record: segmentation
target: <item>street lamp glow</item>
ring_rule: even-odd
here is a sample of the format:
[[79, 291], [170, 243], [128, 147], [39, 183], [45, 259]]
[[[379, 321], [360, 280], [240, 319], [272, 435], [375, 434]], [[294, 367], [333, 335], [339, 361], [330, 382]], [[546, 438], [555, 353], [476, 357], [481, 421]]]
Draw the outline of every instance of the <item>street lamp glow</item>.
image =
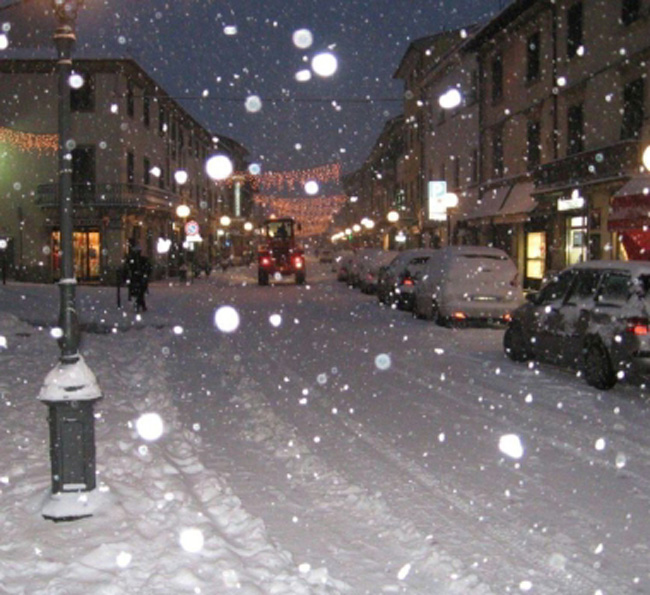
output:
[[394, 211], [390, 211], [387, 215], [387, 220], [391, 223], [395, 223], [400, 220], [399, 219], [399, 214], [397, 211], [393, 210]]
[[229, 216], [225, 215], [223, 215], [220, 219], [220, 223], [223, 227], [227, 227], [230, 226], [231, 222], [231, 218]]
[[642, 158], [643, 164], [646, 169], [646, 170], [650, 171], [650, 145], [647, 146], [645, 150]]
[[191, 211], [190, 210], [189, 206], [182, 204], [177, 207], [176, 212], [177, 216], [181, 218], [185, 218], [189, 216]]
[[252, 223], [250, 222], [245, 222], [243, 228], [244, 226], [244, 230], [248, 232], [252, 231], [254, 227]]
[[234, 167], [230, 158], [222, 154], [218, 154], [209, 158], [205, 165], [206, 172], [211, 179], [216, 180], [225, 180], [233, 173]]
[[338, 62], [336, 57], [331, 52], [321, 52], [313, 57], [311, 64], [313, 70], [318, 76], [325, 77], [330, 77], [335, 73], [338, 67]]
[[373, 220], [366, 217], [367, 218], [362, 219], [361, 223], [365, 228], [369, 230], [374, 228], [375, 227], [375, 223]]
[[357, 232], [361, 231], [361, 226], [358, 224], [354, 224], [352, 228], [355, 233], [359, 233]]
[[188, 173], [184, 170], [177, 170], [174, 174], [174, 178], [177, 184], [182, 185], [183, 185], [187, 182], [188, 178]]

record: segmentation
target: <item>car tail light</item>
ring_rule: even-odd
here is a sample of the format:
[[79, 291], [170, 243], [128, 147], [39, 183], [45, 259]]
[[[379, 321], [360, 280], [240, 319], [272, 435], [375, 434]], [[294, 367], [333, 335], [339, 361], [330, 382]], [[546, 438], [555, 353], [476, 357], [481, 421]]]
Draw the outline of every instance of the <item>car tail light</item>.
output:
[[635, 335], [640, 336], [644, 336], [650, 334], [650, 324], [648, 320], [643, 318], [631, 318], [627, 320], [627, 331]]
[[271, 263], [271, 259], [268, 257], [263, 257], [261, 260], [261, 264], [264, 266], [269, 266]]
[[458, 311], [452, 313], [451, 317], [456, 320], [463, 320], [467, 319], [466, 313]]
[[413, 286], [414, 284], [413, 279], [409, 277], [408, 277], [403, 280], [403, 285], [406, 286]]
[[503, 315], [503, 318], [504, 322], [510, 322], [512, 319], [512, 317], [510, 313], [507, 313]]
[[303, 261], [301, 257], [295, 257], [294, 260], [294, 266], [297, 268], [302, 268], [303, 264]]

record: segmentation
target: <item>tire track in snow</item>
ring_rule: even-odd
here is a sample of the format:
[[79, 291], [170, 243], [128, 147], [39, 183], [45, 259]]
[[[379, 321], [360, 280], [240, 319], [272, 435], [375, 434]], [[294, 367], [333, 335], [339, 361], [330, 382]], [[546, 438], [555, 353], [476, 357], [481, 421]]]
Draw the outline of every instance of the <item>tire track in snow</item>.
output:
[[[485, 543], [485, 537], [490, 538], [484, 549], [494, 559], [498, 550], [501, 561], [494, 564], [497, 568], [505, 569], [515, 563], [515, 568], [526, 568], [544, 582], [535, 586], [539, 592], [558, 593], [595, 593], [602, 585], [602, 578], [585, 564], [579, 565], [574, 560], [570, 560], [570, 569], [564, 570], [560, 558], [554, 557], [557, 549], [552, 541], [540, 535], [527, 534], [526, 538], [532, 541], [536, 538], [539, 543], [534, 551], [523, 550], [519, 545], [522, 536], [514, 528], [514, 523], [503, 522], [496, 528], [493, 523], [485, 522], [473, 532], [466, 529], [468, 525], [476, 524], [476, 517], [480, 510], [494, 512], [494, 508], [480, 496], [463, 489], [463, 496], [455, 495], [455, 489], [438, 478], [432, 478], [430, 472], [414, 461], [403, 457], [398, 451], [379, 435], [361, 427], [357, 421], [342, 412], [338, 412], [336, 418], [347, 430], [370, 447], [371, 451], [380, 454], [390, 465], [399, 469], [398, 475], [403, 478], [407, 476], [430, 494], [433, 490], [436, 501], [445, 501], [450, 507], [463, 513], [471, 521], [457, 525], [446, 520], [444, 514], [438, 515], [436, 522], [446, 524], [447, 534], [452, 534], [461, 542]], [[286, 357], [281, 360], [275, 352], [262, 344], [255, 355], [260, 358], [257, 365], [267, 369], [282, 369], [293, 380], [301, 380], [304, 386], [310, 386], [314, 382], [302, 378], [298, 372], [286, 364]], [[333, 405], [331, 398], [323, 395], [318, 388], [311, 388], [312, 404], [316, 402], [321, 410], [314, 415], [319, 416]], [[400, 374], [413, 379], [406, 370], [400, 370], [401, 362], [395, 365]], [[538, 554], [541, 547], [548, 555], [541, 560]], [[617, 585], [621, 593], [630, 585], [626, 583]], [[423, 495], [422, 510], [426, 510], [427, 495]], [[404, 385], [401, 381], [395, 383], [395, 390], [399, 390]], [[473, 416], [479, 412], [475, 407], [470, 409]], [[453, 393], [447, 393], [444, 397], [454, 399]], [[556, 566], [550, 565], [549, 560], [557, 561]], [[527, 477], [527, 481], [536, 481], [535, 477]], [[508, 588], [512, 588], [517, 583], [513, 580]], [[494, 418], [480, 413], [493, 422]], [[458, 533], [464, 534], [465, 538], [459, 538]], [[581, 520], [588, 525], [588, 519]]]

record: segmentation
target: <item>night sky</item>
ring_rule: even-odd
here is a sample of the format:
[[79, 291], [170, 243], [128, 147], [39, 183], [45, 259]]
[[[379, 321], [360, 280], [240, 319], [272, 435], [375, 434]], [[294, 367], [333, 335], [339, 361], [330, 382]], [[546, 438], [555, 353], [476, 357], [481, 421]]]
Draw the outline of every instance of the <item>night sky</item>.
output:
[[[387, 119], [401, 112], [402, 82], [392, 78], [409, 43], [417, 38], [484, 21], [508, 3], [503, 0], [441, 0], [434, 2], [399, 0], [86, 0], [77, 27], [79, 54], [115, 57], [131, 56], [211, 132], [235, 138], [249, 150], [251, 161], [259, 162], [265, 171], [307, 168], [339, 161], [344, 172], [352, 171], [362, 164]], [[309, 69], [312, 56], [329, 48], [338, 60], [338, 71], [330, 78], [313, 77], [307, 83], [294, 80], [297, 70]], [[51, 45], [52, 16], [32, 19], [31, 43]], [[298, 49], [291, 39], [295, 30], [305, 28], [311, 31], [314, 43], [307, 49]], [[251, 114], [244, 105], [250, 95], [260, 96], [262, 109]], [[9, 38], [17, 43], [24, 34], [14, 22]], [[0, 21], [4, 23], [15, 9], [0, 11]], [[32, 13], [40, 2], [41, 13], [46, 0], [30, 0]], [[0, 8], [12, 0], [1, 0]]]

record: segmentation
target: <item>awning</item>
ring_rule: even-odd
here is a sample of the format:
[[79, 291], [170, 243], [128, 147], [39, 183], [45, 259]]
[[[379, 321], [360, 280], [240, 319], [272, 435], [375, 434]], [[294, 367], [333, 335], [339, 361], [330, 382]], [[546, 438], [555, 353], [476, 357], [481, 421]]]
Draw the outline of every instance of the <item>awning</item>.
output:
[[510, 185], [495, 188], [482, 193], [480, 198], [477, 202], [476, 208], [466, 217], [470, 219], [486, 218], [496, 216], [502, 207], [510, 191], [511, 187]]
[[629, 180], [612, 198], [611, 209], [608, 221], [608, 231], [636, 230], [650, 229], [650, 176], [639, 176]]
[[534, 209], [537, 203], [531, 194], [534, 188], [533, 182], [522, 182], [493, 189], [482, 194], [480, 202], [472, 213], [468, 215], [467, 219], [494, 218], [509, 222], [526, 219], [528, 213]]
[[619, 232], [620, 238], [629, 259], [632, 260], [642, 260], [646, 261], [650, 260], [650, 231], [636, 230]]
[[518, 183], [513, 185], [508, 195], [504, 204], [498, 214], [505, 217], [506, 215], [510, 220], [514, 216], [520, 215], [524, 217], [534, 209], [537, 203], [532, 194], [534, 187], [533, 182]]

